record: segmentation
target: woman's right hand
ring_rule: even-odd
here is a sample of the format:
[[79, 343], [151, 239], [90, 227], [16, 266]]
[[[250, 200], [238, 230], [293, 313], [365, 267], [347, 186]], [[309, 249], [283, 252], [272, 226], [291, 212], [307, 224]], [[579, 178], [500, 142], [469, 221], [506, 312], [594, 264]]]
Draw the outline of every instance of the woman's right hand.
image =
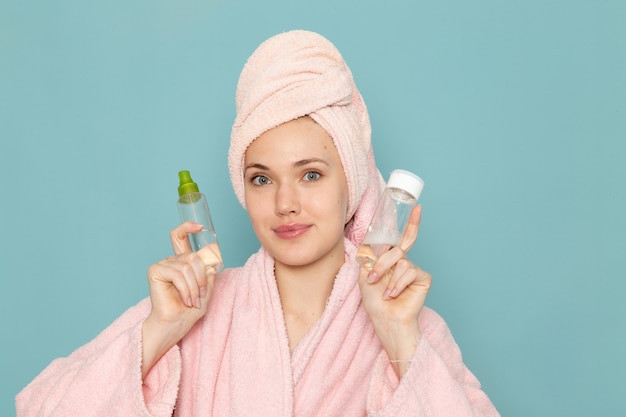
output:
[[171, 231], [170, 236], [175, 255], [167, 258], [151, 266], [148, 270], [148, 277], [152, 310], [143, 325], [143, 355], [142, 374], [145, 376], [149, 370], [160, 358], [164, 354], [181, 339], [206, 312], [208, 301], [214, 286], [215, 270], [205, 265], [199, 255], [191, 250], [188, 234], [198, 232], [202, 229], [202, 225], [190, 222], [185, 222]]

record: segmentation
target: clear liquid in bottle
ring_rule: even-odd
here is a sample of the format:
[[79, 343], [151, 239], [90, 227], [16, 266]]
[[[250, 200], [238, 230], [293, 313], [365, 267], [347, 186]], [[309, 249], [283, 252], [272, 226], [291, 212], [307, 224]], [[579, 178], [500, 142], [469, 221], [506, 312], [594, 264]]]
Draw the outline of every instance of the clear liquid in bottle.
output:
[[362, 243], [359, 248], [356, 256], [357, 262], [371, 270], [381, 255], [395, 246], [400, 245], [404, 231], [409, 220], [411, 211], [416, 204], [424, 185], [423, 180], [414, 174], [403, 170], [394, 170], [391, 174], [390, 178], [380, 200]]
[[188, 171], [181, 171], [179, 174], [180, 181], [178, 206], [180, 215], [182, 221], [190, 221], [201, 224], [203, 227], [201, 231], [189, 235], [189, 239], [192, 250], [198, 253], [204, 264], [207, 271], [217, 273], [223, 268], [223, 261], [217, 238], [206, 199], [204, 195], [198, 191], [197, 183], [193, 182]]

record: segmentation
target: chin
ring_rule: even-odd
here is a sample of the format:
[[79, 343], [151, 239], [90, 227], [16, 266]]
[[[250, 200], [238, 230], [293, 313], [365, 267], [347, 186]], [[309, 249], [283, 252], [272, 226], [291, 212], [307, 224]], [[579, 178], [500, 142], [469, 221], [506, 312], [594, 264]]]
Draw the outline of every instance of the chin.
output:
[[296, 267], [303, 267], [314, 263], [319, 259], [302, 256], [277, 256], [273, 254], [275, 261], [287, 266]]
[[272, 249], [265, 247], [268, 253], [274, 258], [276, 262], [283, 264], [287, 266], [300, 267], [306, 266], [314, 263], [322, 258], [317, 254], [313, 253], [309, 250], [296, 250], [293, 248], [288, 249], [279, 247]]

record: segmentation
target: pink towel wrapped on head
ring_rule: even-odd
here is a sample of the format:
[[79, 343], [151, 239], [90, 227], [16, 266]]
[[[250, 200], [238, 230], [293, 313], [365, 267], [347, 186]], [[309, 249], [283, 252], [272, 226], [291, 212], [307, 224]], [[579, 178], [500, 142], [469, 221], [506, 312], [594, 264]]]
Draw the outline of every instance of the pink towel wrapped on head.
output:
[[243, 184], [243, 163], [245, 151], [252, 141], [266, 131], [283, 123], [304, 116], [309, 116], [328, 132], [337, 148], [345, 173], [349, 191], [347, 219], [354, 218], [345, 234], [357, 245], [362, 240], [385, 182], [375, 165], [371, 144], [371, 126], [366, 106], [354, 82], [351, 71], [334, 45], [325, 38], [314, 32], [298, 30], [277, 35], [262, 43], [247, 61], [242, 71], [237, 88], [236, 101], [237, 116], [233, 126], [228, 160], [232, 184], [239, 201], [245, 207]]
[[452, 416], [456, 417], [499, 416], [478, 382], [462, 362], [461, 354], [442, 318], [425, 306], [418, 319], [422, 338], [401, 381], [397, 377], [362, 305], [355, 254], [375, 207], [383, 182], [375, 165], [370, 140], [371, 132], [367, 110], [348, 68], [336, 48], [319, 34], [303, 31], [292, 31], [275, 36], [262, 44], [250, 58], [243, 69], [237, 91], [237, 118], [233, 127], [228, 160], [233, 187], [240, 202], [245, 206], [243, 179], [244, 150], [261, 134], [279, 124], [307, 115], [328, 131], [337, 147], [347, 180], [349, 195], [344, 260], [322, 315], [290, 354], [283, 312], [274, 273], [274, 260], [262, 247], [243, 267], [226, 270], [217, 276], [207, 313], [176, 346], [164, 355], [141, 381], [142, 324], [151, 309], [148, 298], [128, 311], [95, 339], [66, 358], [56, 360], [17, 396], [17, 417], [36, 416], [212, 416], [374, 416], [379, 417]]

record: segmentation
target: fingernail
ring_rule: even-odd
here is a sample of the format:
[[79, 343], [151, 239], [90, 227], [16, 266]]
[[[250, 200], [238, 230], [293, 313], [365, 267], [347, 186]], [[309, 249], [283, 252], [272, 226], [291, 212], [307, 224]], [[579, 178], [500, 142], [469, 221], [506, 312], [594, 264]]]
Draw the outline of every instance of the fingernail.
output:
[[192, 307], [193, 306], [191, 297], [188, 297], [186, 300], [186, 304], [188, 307]]
[[201, 288], [200, 286], [200, 296], [203, 297], [205, 296], [207, 291], [206, 292], [206, 287], [202, 286]]
[[387, 288], [384, 293], [383, 296], [384, 299], [390, 298], [390, 297], [392, 290], [388, 288]]
[[368, 283], [373, 283], [377, 280], [378, 276], [378, 275], [373, 269], [369, 274], [367, 278]]
[[200, 297], [196, 297], [194, 305], [196, 308], [200, 308], [201, 306], [201, 301]]

